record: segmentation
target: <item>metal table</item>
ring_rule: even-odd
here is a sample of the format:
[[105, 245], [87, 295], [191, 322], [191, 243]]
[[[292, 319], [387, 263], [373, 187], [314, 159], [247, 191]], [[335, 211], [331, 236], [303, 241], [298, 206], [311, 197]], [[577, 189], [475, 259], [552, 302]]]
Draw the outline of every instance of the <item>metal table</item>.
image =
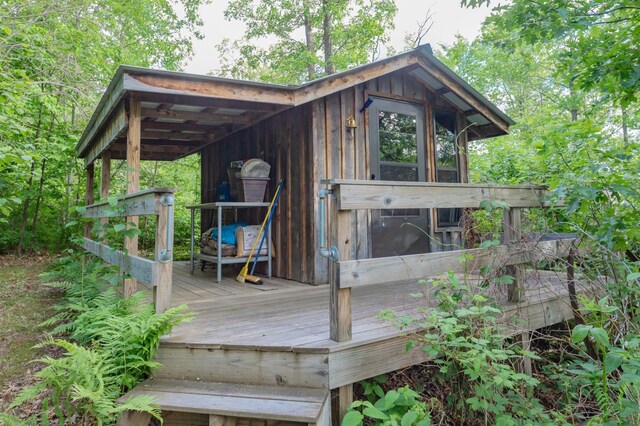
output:
[[[191, 216], [190, 232], [191, 236], [190, 245], [190, 272], [194, 272], [195, 259], [211, 262], [216, 264], [217, 272], [217, 282], [220, 283], [222, 279], [222, 265], [227, 264], [235, 264], [244, 263], [250, 258], [246, 257], [223, 257], [221, 248], [217, 249], [217, 256], [206, 255], [201, 253], [195, 254], [194, 232], [195, 210], [210, 210], [217, 209], [217, 225], [219, 236], [221, 236], [222, 220], [222, 209], [229, 209], [258, 208], [268, 208], [271, 203], [265, 202], [217, 202], [187, 206], [185, 207], [191, 211], [190, 218]], [[267, 261], [268, 265], [268, 277], [270, 278], [272, 273], [271, 232], [270, 226], [267, 232], [267, 256], [257, 256], [257, 261]], [[256, 256], [251, 257], [254, 261]]]

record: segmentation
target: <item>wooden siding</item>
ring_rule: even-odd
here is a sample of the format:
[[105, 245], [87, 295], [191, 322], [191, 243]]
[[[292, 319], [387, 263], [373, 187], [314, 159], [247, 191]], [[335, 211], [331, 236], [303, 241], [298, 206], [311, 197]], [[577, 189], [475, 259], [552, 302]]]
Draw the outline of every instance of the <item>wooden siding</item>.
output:
[[[203, 149], [201, 156], [202, 190], [202, 203], [215, 201], [216, 186], [223, 180], [228, 180], [227, 167], [230, 161], [251, 158], [262, 158], [271, 165], [271, 174], [266, 196], [269, 200], [275, 192], [275, 187], [282, 178], [286, 180], [273, 220], [273, 237], [276, 255], [273, 266], [273, 274], [277, 277], [308, 283], [314, 282], [313, 251], [315, 244], [313, 233], [313, 204], [315, 197], [313, 190], [313, 155], [311, 143], [311, 103], [284, 112], [228, 137], [221, 141]], [[250, 213], [239, 211], [239, 217], [251, 223], [260, 223], [264, 217], [264, 211]], [[203, 211], [201, 222], [202, 229], [208, 229], [212, 222], [213, 211]]]
[[[362, 179], [367, 180], [371, 178], [368, 123], [370, 118], [367, 110], [361, 112], [362, 106], [368, 97], [381, 97], [402, 102], [409, 102], [422, 105], [425, 111], [426, 175], [428, 181], [435, 181], [434, 145], [433, 140], [432, 108], [456, 111], [446, 100], [432, 92], [404, 69], [360, 84], [320, 99], [313, 101], [313, 124], [312, 128], [315, 151], [317, 158], [313, 165], [315, 169], [314, 194], [317, 194], [321, 186], [319, 182], [324, 179]], [[352, 240], [352, 259], [359, 259], [371, 257], [371, 248], [369, 243], [370, 229], [370, 215], [368, 211], [361, 210], [354, 213]], [[462, 155], [460, 159], [460, 176], [463, 182], [468, 180], [466, 155], [467, 147], [466, 132], [459, 140]], [[317, 282], [328, 282], [327, 260], [316, 254], [315, 263]], [[463, 130], [468, 125], [462, 114], [458, 114], [458, 131]], [[352, 131], [348, 130], [346, 125], [349, 117], [356, 119], [357, 128]], [[317, 212], [317, 201], [314, 205]]]
[[[227, 180], [226, 167], [230, 161], [255, 157], [262, 158], [273, 166], [268, 193], [273, 194], [278, 181], [284, 176], [286, 183], [274, 221], [273, 237], [277, 256], [274, 263], [274, 276], [315, 284], [328, 282], [328, 261], [317, 253], [318, 225], [318, 208], [317, 195], [322, 186], [319, 182], [324, 179], [371, 179], [368, 122], [368, 111], [360, 111], [368, 97], [382, 97], [397, 101], [417, 103], [423, 106], [425, 112], [426, 174], [428, 182], [435, 180], [432, 108], [456, 111], [446, 100], [432, 92], [405, 69], [354, 86], [280, 113], [250, 128], [237, 133], [202, 150], [202, 203], [214, 201], [216, 186], [223, 180]], [[362, 210], [354, 213], [351, 259], [371, 258], [370, 236], [370, 212]], [[467, 158], [460, 158], [460, 179], [467, 181]], [[202, 230], [211, 226], [212, 212], [202, 212]], [[357, 127], [352, 130], [347, 128], [347, 120], [351, 117], [355, 118]], [[458, 114], [459, 131], [467, 125], [463, 115]], [[466, 153], [467, 137], [460, 137], [461, 151]], [[256, 215], [247, 219], [257, 224], [261, 218]]]

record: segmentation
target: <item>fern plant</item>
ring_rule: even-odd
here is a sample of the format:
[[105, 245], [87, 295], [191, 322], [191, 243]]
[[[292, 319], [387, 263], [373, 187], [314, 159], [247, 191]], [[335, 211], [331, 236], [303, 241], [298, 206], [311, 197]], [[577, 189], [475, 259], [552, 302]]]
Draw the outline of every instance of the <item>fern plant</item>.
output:
[[[73, 256], [63, 259], [46, 277], [61, 280], [50, 285], [64, 288], [66, 295], [56, 309], [58, 313], [43, 325], [54, 326], [53, 335], [67, 334], [72, 341], [50, 337], [38, 346], [52, 345], [64, 349], [64, 355], [57, 359], [46, 357], [39, 359], [45, 366], [37, 375], [41, 380], [33, 386], [26, 388], [20, 393], [11, 406], [15, 407], [29, 400], [40, 398], [44, 401], [39, 423], [46, 424], [49, 414], [49, 406], [53, 409], [60, 423], [64, 422], [63, 414], [76, 412], [89, 422], [102, 425], [114, 423], [122, 412], [129, 410], [147, 412], [161, 420], [158, 409], [148, 397], [134, 397], [122, 403], [118, 402], [120, 396], [148, 377], [159, 364], [153, 360], [159, 346], [160, 338], [171, 331], [174, 326], [191, 318], [192, 314], [186, 313], [186, 305], [172, 308], [161, 314], [156, 314], [154, 306], [147, 301], [147, 294], [140, 292], [126, 299], [120, 297], [110, 282], [112, 269], [106, 268], [98, 261], [87, 261]], [[0, 420], [10, 425], [16, 419], [5, 413]]]

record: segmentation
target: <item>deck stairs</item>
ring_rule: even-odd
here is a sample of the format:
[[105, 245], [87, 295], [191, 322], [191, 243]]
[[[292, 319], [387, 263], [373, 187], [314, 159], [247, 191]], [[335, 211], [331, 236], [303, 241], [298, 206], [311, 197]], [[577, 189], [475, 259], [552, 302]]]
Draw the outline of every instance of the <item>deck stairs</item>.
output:
[[[154, 398], [154, 402], [160, 406], [163, 412], [165, 425], [196, 425], [200, 424], [221, 426], [260, 425], [277, 426], [302, 424], [324, 426], [330, 425], [330, 404], [329, 391], [325, 389], [206, 382], [193, 380], [175, 380], [154, 378], [143, 382], [123, 397], [122, 401], [134, 396], [147, 395]], [[119, 426], [145, 426], [149, 424], [150, 416], [139, 413], [126, 413], [119, 421]]]

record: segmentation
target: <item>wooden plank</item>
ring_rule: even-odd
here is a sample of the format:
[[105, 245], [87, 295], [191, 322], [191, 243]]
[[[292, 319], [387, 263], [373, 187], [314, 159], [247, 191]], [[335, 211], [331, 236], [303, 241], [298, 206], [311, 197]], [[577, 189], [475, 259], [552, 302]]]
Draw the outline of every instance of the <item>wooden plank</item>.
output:
[[[341, 287], [341, 280], [340, 263], [333, 260], [330, 264], [331, 271], [330, 290], [330, 339], [340, 342], [350, 340], [352, 328], [351, 319], [351, 289]], [[331, 211], [331, 219], [329, 223], [331, 224], [331, 237], [330, 242], [331, 246], [337, 247], [340, 261], [345, 261], [351, 259], [351, 233], [352, 211], [338, 211], [337, 206], [333, 205]], [[336, 193], [334, 188], [334, 196], [339, 197]]]
[[170, 230], [169, 225], [173, 223], [173, 206], [161, 205], [156, 221], [155, 255], [156, 265], [155, 270], [156, 274], [153, 278], [154, 286], [153, 290], [154, 294], [153, 298], [155, 305], [156, 313], [163, 313], [171, 307], [172, 282], [172, 274], [173, 260], [164, 258], [162, 256], [172, 255], [173, 251], [173, 247], [169, 245], [167, 238], [167, 231], [173, 232], [172, 226]]
[[[545, 193], [542, 187], [500, 186], [489, 186], [461, 184], [402, 182], [404, 183], [377, 181], [364, 183], [339, 183], [340, 189], [340, 196], [337, 200], [339, 209], [386, 209], [419, 208], [479, 208], [481, 201], [500, 201], [512, 207], [542, 207]], [[332, 184], [336, 182], [327, 182]]]
[[[146, 130], [140, 133], [143, 140], [155, 140], [157, 139], [165, 141], [173, 142], [177, 145], [183, 142], [208, 142], [216, 140], [218, 136], [217, 134], [211, 131], [208, 133], [185, 133], [177, 131], [164, 132], [160, 131]], [[146, 143], [150, 141], [145, 141]]]
[[110, 118], [108, 124], [100, 131], [99, 136], [91, 145], [85, 159], [85, 165], [93, 162], [103, 154], [124, 132], [128, 125], [126, 112], [123, 104], [121, 104]]
[[308, 423], [315, 422], [322, 408], [322, 404], [317, 402], [308, 402], [251, 398], [232, 396], [210, 395], [173, 392], [164, 392], [141, 390], [136, 388], [128, 394], [134, 396], [150, 396], [154, 398], [154, 403], [160, 406], [163, 410], [193, 413], [214, 414], [225, 416], [277, 420]]
[[[245, 114], [233, 115], [205, 111], [199, 112], [176, 110], [165, 108], [143, 108], [141, 112], [142, 117], [157, 118], [163, 118], [178, 119], [188, 121], [205, 121], [218, 122], [221, 124], [248, 124], [252, 122], [253, 117]], [[141, 124], [143, 128], [169, 129], [175, 129], [195, 130], [199, 129], [211, 131], [213, 125], [204, 125], [181, 123], [166, 123], [145, 121]]]
[[[225, 396], [230, 396], [251, 399], [263, 399], [276, 401], [280, 400], [285, 401], [314, 402], [319, 404], [323, 403], [328, 394], [327, 389], [317, 388], [296, 387], [284, 386], [270, 386], [246, 384], [214, 382], [179, 380], [153, 378], [140, 383], [137, 387], [139, 391], [188, 393], [196, 395]], [[120, 398], [124, 400], [126, 396]]]
[[481, 113], [501, 130], [506, 134], [508, 134], [509, 128], [509, 124], [489, 108], [484, 102], [477, 99], [460, 84], [447, 75], [429, 60], [424, 57], [421, 57], [416, 60], [426, 71], [446, 86], [459, 97], [468, 104]]
[[320, 243], [319, 238], [320, 221], [319, 212], [319, 200], [318, 196], [320, 189], [320, 181], [327, 177], [327, 153], [326, 116], [325, 99], [320, 99], [312, 102], [312, 136], [310, 141], [312, 149], [312, 174], [311, 179], [313, 191], [313, 208], [312, 212], [313, 222], [313, 240], [315, 243], [312, 251], [313, 255], [313, 266], [312, 283], [315, 285], [323, 284], [328, 282], [328, 260], [320, 255], [318, 248]]
[[[504, 243], [510, 245], [514, 243], [518, 243], [522, 238], [521, 227], [521, 209], [517, 208], [503, 211], [503, 224], [504, 230], [503, 237]], [[512, 302], [517, 302], [525, 300], [525, 275], [524, 266], [520, 264], [508, 265], [505, 269], [506, 274], [514, 278], [513, 284], [508, 285], [508, 300]]]
[[352, 404], [354, 399], [353, 390], [353, 384], [347, 384], [337, 388], [337, 402], [338, 424], [341, 424], [344, 417], [351, 404]]
[[526, 263], [536, 263], [544, 258], [550, 260], [564, 257], [569, 250], [572, 239], [525, 242], [492, 248], [482, 248], [381, 258], [344, 261], [339, 261], [339, 288], [346, 288], [424, 279], [446, 273], [450, 270], [456, 272], [477, 272], [483, 267], [499, 268], [508, 265], [514, 265]]
[[117, 207], [111, 206], [108, 200], [88, 206], [82, 215], [86, 218], [102, 218], [132, 216], [151, 215], [157, 215], [160, 211], [160, 198], [162, 194], [175, 192], [170, 188], [152, 188], [152, 189], [141, 191], [123, 196], [118, 197]]
[[322, 410], [315, 423], [310, 423], [309, 426], [313, 425], [318, 426], [331, 426], [331, 410], [330, 395], [325, 398]]
[[[364, 85], [360, 84], [354, 88], [355, 104], [354, 112], [358, 128], [355, 131], [354, 140], [355, 154], [354, 158], [355, 164], [355, 179], [364, 180], [369, 180], [370, 176], [368, 167], [369, 161], [369, 153], [366, 138], [366, 129], [367, 124], [366, 119], [367, 113], [359, 111], [365, 104], [364, 89]], [[355, 240], [355, 259], [367, 258], [369, 249], [368, 244], [369, 239], [368, 222], [368, 218], [369, 212], [361, 210], [356, 213], [354, 230], [356, 235]]]
[[[101, 159], [101, 176], [100, 183], [101, 187], [100, 192], [100, 198], [104, 200], [108, 198], [110, 190], [111, 182], [111, 155], [110, 151], [103, 151]], [[100, 222], [102, 229], [105, 229], [108, 223], [109, 223], [109, 219], [104, 217], [100, 217]], [[104, 243], [106, 243], [106, 232], [102, 232], [100, 236], [100, 240]]]
[[[94, 164], [90, 163], [86, 168], [85, 196], [85, 205], [92, 205], [94, 198]], [[92, 223], [87, 221], [84, 226], [83, 234], [85, 238], [90, 238], [91, 234]]]
[[87, 149], [93, 141], [99, 129], [103, 127], [103, 124], [107, 116], [109, 116], [116, 107], [124, 94], [124, 81], [120, 72], [117, 72], [103, 95], [94, 113], [91, 118], [76, 147], [76, 152], [79, 157], [82, 157]]
[[[127, 138], [127, 184], [126, 193], [130, 194], [138, 192], [140, 188], [140, 162], [141, 140], [141, 130], [140, 126], [141, 120], [141, 102], [131, 97], [129, 104], [129, 124]], [[138, 254], [138, 235], [130, 237], [125, 237], [124, 247], [128, 254], [134, 256]], [[135, 279], [129, 278], [124, 279], [124, 288], [123, 293], [124, 297], [128, 297], [136, 292], [137, 283]], [[138, 216], [127, 216], [126, 220], [127, 224], [131, 224], [134, 228], [138, 228], [139, 219]]]
[[363, 66], [341, 73], [339, 78], [325, 78], [299, 87], [295, 92], [295, 104], [298, 105], [323, 97], [327, 96], [348, 88], [352, 87], [355, 83], [368, 81], [382, 75], [384, 75], [417, 63], [417, 58], [415, 52], [408, 52], [408, 53], [400, 55]]
[[244, 81], [215, 78], [208, 76], [201, 76], [197, 78], [184, 74], [173, 74], [169, 76], [163, 76], [156, 73], [134, 74], [125, 74], [125, 88], [137, 92], [161, 93], [192, 96], [209, 97], [250, 102], [259, 102], [294, 106], [294, 97], [293, 90], [289, 87], [263, 84], [259, 83], [248, 83]]
[[112, 265], [118, 266], [120, 270], [132, 276], [138, 280], [150, 286], [154, 286], [154, 276], [157, 276], [156, 267], [156, 262], [135, 255], [127, 254], [120, 250], [115, 250], [108, 246], [84, 237], [83, 248], [93, 254], [101, 258]]
[[137, 411], [127, 410], [119, 417], [117, 422], [117, 426], [148, 426], [151, 419], [151, 414], [145, 412], [141, 412]]
[[200, 348], [184, 348], [166, 347], [163, 343], [158, 352], [157, 359], [164, 367], [158, 370], [156, 376], [160, 378], [188, 380], [196, 380], [246, 384], [281, 386], [293, 386], [328, 389], [328, 358], [326, 354], [279, 352], [261, 352], [254, 350], [243, 350]]

